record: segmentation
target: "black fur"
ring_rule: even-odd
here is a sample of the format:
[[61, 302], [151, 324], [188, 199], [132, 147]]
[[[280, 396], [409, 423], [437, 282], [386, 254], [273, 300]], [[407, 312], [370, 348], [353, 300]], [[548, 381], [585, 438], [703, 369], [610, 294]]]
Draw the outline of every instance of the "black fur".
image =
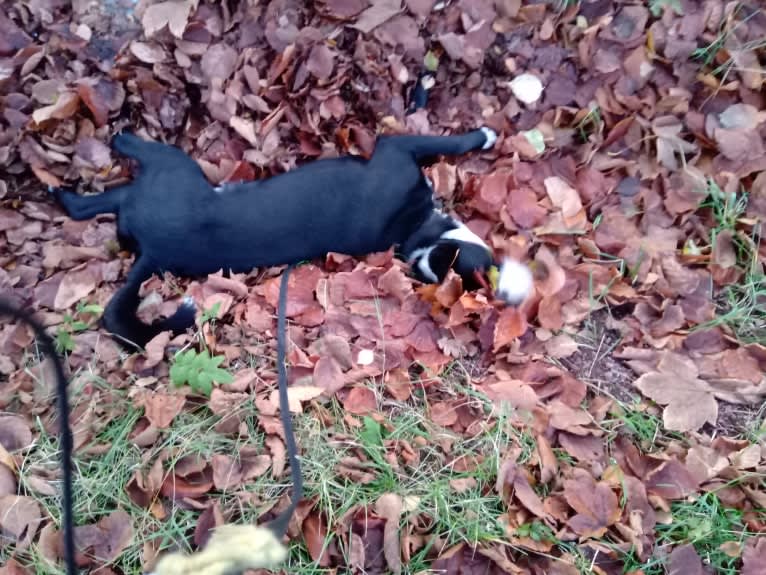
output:
[[59, 189], [52, 190], [71, 218], [81, 221], [103, 213], [117, 213], [118, 236], [123, 245], [132, 248], [137, 257], [125, 284], [108, 304], [103, 319], [105, 327], [123, 341], [143, 346], [160, 331], [181, 332], [194, 324], [194, 307], [182, 305], [172, 317], [148, 326], [135, 316], [140, 285], [153, 274], [167, 271], [180, 276], [200, 276], [218, 271], [247, 272], [256, 267], [288, 264], [323, 256], [330, 251], [359, 256], [405, 244], [434, 214], [433, 194], [420, 168], [441, 155], [457, 155], [480, 149], [488, 143], [487, 131], [477, 130], [460, 135], [448, 136], [384, 136], [379, 138], [373, 156], [368, 160], [350, 156], [316, 161], [270, 179], [225, 185], [218, 189], [210, 185], [196, 161], [176, 147], [142, 140], [132, 134], [120, 134], [112, 140], [115, 150], [138, 161], [139, 170], [132, 183], [95, 195], [83, 196]]

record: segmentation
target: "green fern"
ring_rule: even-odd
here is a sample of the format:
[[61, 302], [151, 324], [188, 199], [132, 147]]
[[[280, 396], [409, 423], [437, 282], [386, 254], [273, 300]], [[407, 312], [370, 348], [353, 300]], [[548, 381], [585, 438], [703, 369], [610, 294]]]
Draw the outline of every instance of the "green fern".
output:
[[200, 352], [190, 349], [176, 355], [174, 362], [169, 371], [171, 382], [176, 386], [189, 385], [193, 391], [209, 396], [213, 388], [213, 382], [224, 384], [233, 382], [233, 376], [225, 370], [219, 367], [224, 360], [224, 356], [211, 356], [207, 349]]

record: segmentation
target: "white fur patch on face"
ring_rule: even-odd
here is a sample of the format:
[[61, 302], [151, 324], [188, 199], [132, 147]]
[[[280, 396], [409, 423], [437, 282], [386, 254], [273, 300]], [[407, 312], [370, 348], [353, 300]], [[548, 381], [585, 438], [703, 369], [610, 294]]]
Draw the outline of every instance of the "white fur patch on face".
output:
[[486, 127], [481, 127], [480, 129], [484, 134], [486, 138], [486, 142], [482, 147], [483, 150], [487, 150], [492, 148], [497, 140], [497, 133], [490, 128]]
[[433, 245], [426, 248], [419, 248], [413, 251], [409, 259], [410, 266], [416, 261], [417, 261], [416, 267], [422, 274], [425, 278], [434, 283], [438, 283], [438, 276], [433, 271], [430, 266], [429, 260], [429, 256], [434, 247]]
[[473, 244], [483, 248], [489, 251], [489, 248], [485, 242], [473, 232], [464, 224], [453, 219], [453, 222], [458, 226], [441, 234], [440, 238], [446, 240], [462, 241], [463, 242]]
[[525, 300], [532, 290], [534, 282], [532, 274], [529, 268], [525, 265], [517, 261], [507, 258], [506, 257], [500, 267], [497, 287], [496, 292], [496, 296], [501, 299], [512, 305], [519, 305]]

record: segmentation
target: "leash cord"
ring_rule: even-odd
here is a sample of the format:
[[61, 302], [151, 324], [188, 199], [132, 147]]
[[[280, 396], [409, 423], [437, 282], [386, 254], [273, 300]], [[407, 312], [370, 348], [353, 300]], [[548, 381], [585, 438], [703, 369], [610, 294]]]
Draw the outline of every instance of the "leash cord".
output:
[[284, 271], [281, 279], [277, 315], [277, 352], [278, 388], [280, 407], [280, 417], [284, 430], [284, 436], [291, 472], [293, 487], [293, 493], [290, 505], [268, 526], [279, 539], [286, 533], [290, 520], [303, 494], [303, 485], [297, 448], [289, 405], [287, 385], [286, 350], [286, 307], [289, 275], [294, 267], [291, 263]]
[[48, 335], [43, 326], [28, 313], [16, 308], [6, 301], [0, 300], [0, 314], [7, 315], [31, 327], [39, 343], [44, 355], [48, 356], [52, 362], [56, 381], [57, 399], [59, 418], [59, 437], [61, 454], [62, 482], [62, 528], [65, 566], [68, 575], [76, 575], [73, 509], [73, 492], [72, 461], [73, 441], [69, 423], [70, 413], [68, 398], [67, 382], [62, 363], [57, 353], [52, 338]]

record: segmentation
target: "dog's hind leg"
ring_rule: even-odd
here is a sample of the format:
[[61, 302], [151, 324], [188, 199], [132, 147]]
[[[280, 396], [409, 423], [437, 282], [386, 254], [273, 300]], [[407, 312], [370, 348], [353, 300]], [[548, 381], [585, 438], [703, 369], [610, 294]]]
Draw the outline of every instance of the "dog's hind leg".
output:
[[497, 139], [497, 134], [489, 128], [484, 127], [464, 134], [447, 136], [430, 136], [398, 135], [381, 138], [381, 144], [392, 147], [396, 149], [413, 155], [420, 166], [433, 162], [439, 155], [459, 155], [481, 149], [486, 150], [491, 148]]
[[104, 214], [108, 213], [117, 214], [125, 194], [128, 193], [128, 186], [120, 186], [98, 194], [85, 196], [59, 188], [49, 187], [49, 192], [53, 194], [65, 210], [68, 216], [74, 220], [84, 220], [92, 218], [100, 214]]
[[142, 257], [135, 262], [128, 275], [125, 285], [117, 291], [108, 304], [104, 313], [103, 320], [104, 327], [115, 336], [124, 345], [131, 345], [137, 348], [143, 348], [153, 337], [164, 331], [171, 331], [175, 334], [179, 334], [194, 325], [195, 309], [191, 300], [185, 300], [171, 317], [147, 325], [138, 319], [136, 312], [140, 302], [139, 291], [143, 282], [151, 277], [156, 269], [148, 258]]

